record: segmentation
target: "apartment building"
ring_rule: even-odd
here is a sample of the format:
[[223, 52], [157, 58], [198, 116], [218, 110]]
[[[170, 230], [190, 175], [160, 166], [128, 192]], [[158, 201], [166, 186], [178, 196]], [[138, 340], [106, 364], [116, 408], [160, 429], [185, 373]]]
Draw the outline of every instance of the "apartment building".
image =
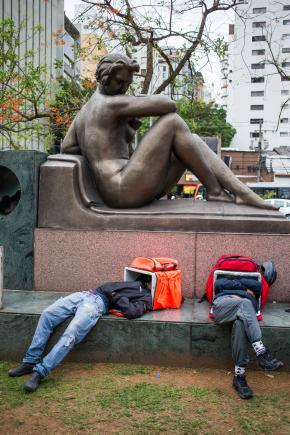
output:
[[[162, 93], [175, 100], [184, 97], [190, 97], [202, 100], [209, 100], [209, 92], [205, 86], [203, 77], [200, 72], [196, 72], [193, 77], [187, 62], [177, 77], [174, 85], [168, 85]], [[168, 63], [165, 60], [156, 50], [153, 50], [153, 73], [148, 93], [151, 94], [155, 92], [159, 87], [168, 77], [170, 72]], [[145, 78], [147, 66], [147, 55], [146, 46], [144, 45], [135, 49], [132, 57], [137, 61], [140, 66], [140, 76], [139, 83], [144, 76]], [[169, 47], [164, 50], [171, 63], [173, 69], [177, 68], [179, 52], [175, 47]]]
[[[236, 8], [237, 12], [234, 25], [230, 25], [229, 32], [229, 47], [227, 56], [223, 62], [222, 67], [223, 79], [222, 83], [223, 99], [223, 106], [227, 109], [228, 121], [238, 130], [230, 146], [241, 150], [254, 149], [258, 147], [265, 149], [288, 145], [290, 138], [290, 81], [286, 79], [290, 72], [290, 0], [251, 0], [247, 1], [241, 0]], [[284, 78], [279, 75], [275, 63], [279, 66], [286, 75]]]

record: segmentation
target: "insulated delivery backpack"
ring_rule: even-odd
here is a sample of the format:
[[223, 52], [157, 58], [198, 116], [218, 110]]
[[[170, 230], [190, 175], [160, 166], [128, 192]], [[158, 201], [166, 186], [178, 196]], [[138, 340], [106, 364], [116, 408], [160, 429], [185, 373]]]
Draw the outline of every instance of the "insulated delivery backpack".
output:
[[129, 267], [125, 267], [124, 272], [124, 281], [129, 281], [136, 280], [140, 274], [150, 275], [151, 281], [151, 289], [153, 310], [156, 310], [170, 308], [179, 308], [182, 302], [181, 275], [181, 271], [177, 269], [178, 265], [177, 260], [165, 257], [154, 258], [138, 257], [132, 261]]
[[[211, 305], [215, 296], [215, 280], [223, 275], [227, 276], [232, 275], [236, 277], [251, 277], [256, 279], [261, 282], [262, 291], [259, 300], [259, 310], [257, 313], [257, 319], [262, 320], [261, 310], [264, 306], [268, 298], [269, 286], [265, 278], [260, 271], [260, 266], [252, 259], [250, 257], [232, 254], [226, 254], [219, 258], [209, 274], [206, 285], [206, 297]], [[212, 307], [211, 307], [209, 315], [210, 319], [214, 317]]]

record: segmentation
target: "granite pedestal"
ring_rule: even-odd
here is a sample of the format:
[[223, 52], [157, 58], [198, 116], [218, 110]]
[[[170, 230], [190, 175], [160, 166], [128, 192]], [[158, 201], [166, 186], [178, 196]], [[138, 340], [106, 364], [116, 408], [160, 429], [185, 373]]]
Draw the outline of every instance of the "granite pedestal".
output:
[[180, 268], [182, 272], [182, 283], [183, 293], [187, 298], [200, 297], [204, 292], [206, 280], [211, 268], [215, 263], [219, 256], [226, 253], [247, 255], [254, 258], [259, 264], [268, 259], [273, 260], [277, 266], [278, 272], [277, 280], [270, 290], [270, 299], [279, 302], [290, 302], [289, 269], [290, 235], [268, 234], [201, 233], [189, 232], [180, 232], [111, 231], [69, 230], [42, 229], [38, 228], [35, 232], [35, 290], [72, 291], [93, 287], [107, 281], [116, 281], [123, 280], [123, 270], [136, 256], [168, 256], [178, 259]]

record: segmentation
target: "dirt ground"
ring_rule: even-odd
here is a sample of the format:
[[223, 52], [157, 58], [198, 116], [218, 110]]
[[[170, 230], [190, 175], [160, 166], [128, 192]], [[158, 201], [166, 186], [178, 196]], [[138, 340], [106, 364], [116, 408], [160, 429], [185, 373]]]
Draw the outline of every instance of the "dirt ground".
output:
[[7, 377], [7, 369], [14, 365], [10, 363], [3, 363], [1, 372], [0, 397], [0, 434], [7, 434], [156, 434], [160, 433], [177, 434], [224, 434], [228, 433], [243, 434], [290, 434], [290, 374], [282, 371], [269, 374], [260, 371], [250, 370], [247, 375], [248, 382], [256, 394], [253, 399], [245, 401], [239, 399], [231, 385], [233, 373], [225, 370], [209, 369], [192, 369], [153, 367], [143, 367], [134, 365], [65, 363], [42, 383], [36, 393], [28, 394], [23, 392], [23, 383], [26, 378], [11, 379]]

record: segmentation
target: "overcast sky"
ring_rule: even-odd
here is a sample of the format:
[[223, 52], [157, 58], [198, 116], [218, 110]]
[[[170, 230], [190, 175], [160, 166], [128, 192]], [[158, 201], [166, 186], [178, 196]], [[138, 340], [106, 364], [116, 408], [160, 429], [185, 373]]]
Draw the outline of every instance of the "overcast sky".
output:
[[[211, 57], [211, 61], [209, 65], [201, 69], [203, 75], [206, 82], [207, 86], [213, 90], [213, 96], [217, 97], [220, 90], [220, 64], [218, 59], [214, 57]], [[229, 23], [232, 23], [234, 19], [234, 14], [232, 10], [228, 12], [220, 12], [212, 14], [212, 21], [209, 25], [212, 33], [219, 36], [224, 36], [227, 41], [228, 27]], [[72, 21], [74, 17], [75, 5], [82, 3], [80, 0], [64, 0], [65, 11], [68, 16]], [[190, 22], [186, 17], [182, 16], [182, 24], [183, 28], [192, 26], [192, 19], [190, 16]]]

